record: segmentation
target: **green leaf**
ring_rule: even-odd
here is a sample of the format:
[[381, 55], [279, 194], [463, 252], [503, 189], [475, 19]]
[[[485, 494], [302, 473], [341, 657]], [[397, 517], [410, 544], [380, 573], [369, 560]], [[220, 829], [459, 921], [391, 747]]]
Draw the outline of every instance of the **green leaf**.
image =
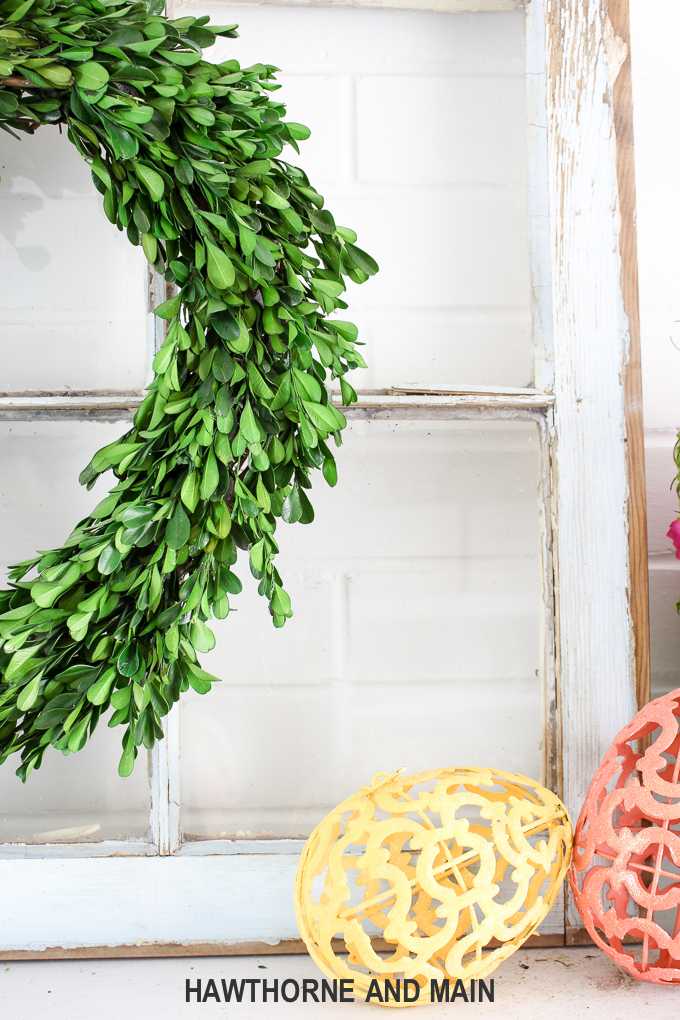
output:
[[325, 457], [322, 467], [322, 473], [329, 486], [334, 487], [337, 482], [337, 466], [335, 460], [331, 457]]
[[24, 620], [32, 614], [35, 610], [35, 606], [31, 601], [25, 605], [12, 610], [7, 611], [0, 616], [0, 621], [20, 621]]
[[272, 253], [263, 243], [260, 237], [256, 236], [255, 247], [254, 252], [257, 259], [265, 266], [274, 267], [276, 266], [276, 259]]
[[212, 687], [210, 682], [199, 677], [190, 672], [187, 678], [190, 685], [198, 694], [202, 695], [208, 693]]
[[201, 54], [196, 52], [174, 51], [163, 50], [159, 52], [164, 58], [177, 65], [184, 67], [189, 67], [198, 63], [201, 59]]
[[362, 271], [370, 276], [375, 274], [379, 271], [379, 267], [376, 261], [364, 251], [350, 243], [345, 243], [345, 250], [354, 264]]
[[100, 519], [109, 516], [113, 511], [117, 505], [120, 499], [120, 494], [114, 493], [108, 496], [99, 503], [90, 514], [90, 517], [94, 519]]
[[89, 61], [76, 67], [73, 73], [76, 84], [81, 88], [90, 91], [97, 91], [106, 86], [109, 80], [109, 76], [108, 72], [104, 66], [94, 61]]
[[38, 698], [41, 680], [44, 671], [41, 671], [23, 688], [17, 699], [16, 705], [20, 712], [25, 712], [30, 710]]
[[235, 270], [229, 258], [222, 250], [211, 243], [207, 242], [207, 269], [210, 282], [219, 290], [225, 290], [233, 285], [235, 281]]
[[221, 338], [227, 341], [232, 341], [238, 338], [240, 333], [240, 329], [239, 322], [230, 310], [223, 310], [212, 314], [210, 320], [213, 327]]
[[327, 210], [319, 210], [309, 209], [308, 214], [312, 223], [320, 233], [327, 234], [333, 234], [336, 230], [336, 226], [332, 214]]
[[190, 530], [190, 521], [181, 503], [177, 503], [175, 510], [166, 527], [165, 536], [165, 540], [167, 545], [170, 549], [177, 550], [181, 549], [186, 543], [188, 539]]
[[194, 173], [191, 163], [186, 158], [181, 158], [175, 163], [174, 170], [175, 176], [179, 183], [189, 186], [193, 183]]
[[272, 599], [272, 610], [278, 615], [288, 617], [292, 616], [290, 598], [283, 588], [279, 584], [274, 584], [275, 593]]
[[289, 402], [291, 393], [290, 373], [286, 373], [279, 386], [274, 399], [271, 405], [271, 410], [273, 411], [281, 409]]
[[262, 199], [263, 203], [273, 208], [281, 210], [289, 208], [289, 202], [274, 190], [268, 186], [265, 186]]
[[130, 702], [132, 691], [132, 686], [128, 684], [124, 687], [117, 689], [111, 697], [111, 704], [114, 709], [119, 710], [128, 706]]
[[344, 240], [348, 242], [352, 243], [356, 242], [357, 238], [357, 234], [350, 228], [336, 226], [336, 233]]
[[163, 302], [155, 308], [155, 314], [159, 317], [165, 319], [170, 319], [174, 317], [179, 313], [181, 302], [181, 295], [177, 294], [172, 298]]
[[[122, 778], [126, 778], [132, 773], [137, 753], [137, 748], [134, 744], [134, 739], [129, 739], [125, 742], [123, 753], [120, 760], [118, 770], [119, 774]], [[132, 733], [129, 738], [132, 738]]]
[[247, 367], [248, 380], [251, 391], [257, 396], [268, 402], [275, 396], [273, 392], [264, 380], [256, 366], [250, 361]]
[[98, 565], [98, 569], [101, 574], [106, 576], [115, 572], [120, 565], [122, 558], [120, 551], [113, 545], [109, 545], [104, 549], [99, 558]]
[[[232, 377], [234, 370], [234, 361], [229, 352], [223, 348], [219, 348], [215, 354], [212, 365], [212, 371], [213, 375], [218, 382], [227, 383]], [[216, 410], [226, 416], [231, 407], [228, 388], [222, 387], [219, 392], [216, 402]], [[220, 409], [225, 407], [224, 399], [220, 400], [220, 394], [226, 393], [229, 404], [226, 410]]]
[[210, 682], [210, 683], [221, 682], [221, 679], [204, 670], [195, 663], [191, 662], [187, 664], [189, 672], [200, 679]]
[[282, 518], [287, 523], [295, 523], [299, 521], [302, 515], [302, 504], [300, 498], [300, 491], [296, 485], [284, 501], [282, 511]]
[[215, 122], [215, 114], [210, 110], [203, 106], [186, 106], [184, 109], [186, 113], [196, 122], [204, 126], [212, 126]]
[[302, 403], [306, 413], [314, 426], [327, 432], [331, 432], [341, 427], [337, 420], [335, 411], [331, 406], [318, 404], [303, 400]]
[[186, 477], [181, 487], [180, 498], [191, 514], [194, 511], [198, 503], [199, 495], [199, 473], [196, 471], [191, 471]]
[[304, 491], [300, 489], [300, 500], [302, 508], [302, 512], [299, 521], [303, 524], [308, 524], [313, 522], [314, 518], [314, 511], [312, 505]]
[[296, 122], [286, 121], [286, 126], [292, 137], [298, 140], [304, 140], [310, 137], [311, 133], [310, 129], [304, 125]]
[[118, 671], [124, 676], [131, 677], [135, 675], [139, 669], [140, 663], [138, 650], [136, 644], [130, 644], [124, 648], [118, 657], [117, 662]]
[[311, 282], [313, 292], [332, 298], [336, 298], [344, 291], [344, 285], [336, 281], [313, 278]]
[[267, 451], [270, 461], [273, 465], [277, 465], [283, 461], [285, 456], [285, 448], [278, 437], [274, 435], [267, 449]]
[[9, 22], [16, 22], [22, 20], [35, 1], [36, 0], [25, 0], [13, 13], [5, 19]]
[[88, 626], [93, 614], [90, 612], [80, 612], [70, 616], [67, 620], [67, 625], [71, 636], [74, 641], [82, 641], [87, 634]]
[[220, 432], [215, 439], [214, 444], [215, 455], [223, 464], [227, 465], [234, 459], [231, 448], [230, 442], [228, 436]]
[[32, 585], [31, 592], [31, 596], [35, 603], [42, 608], [50, 608], [61, 594], [66, 590], [60, 583], [49, 583], [37, 582]]
[[297, 386], [303, 398], [319, 403], [321, 399], [321, 387], [317, 379], [310, 373], [304, 372], [298, 369], [293, 370]]
[[152, 265], [156, 262], [158, 251], [157, 239], [153, 234], [147, 233], [142, 233], [142, 248], [147, 259]]
[[76, 752], [83, 747], [87, 736], [87, 730], [91, 717], [91, 712], [88, 712], [85, 716], [70, 732], [67, 746], [70, 751]]
[[265, 545], [264, 537], [251, 547], [249, 553], [252, 565], [258, 572], [262, 571], [264, 565]]
[[212, 650], [215, 645], [215, 638], [213, 632], [199, 619], [195, 618], [191, 623], [190, 632], [190, 639], [192, 644], [196, 650], [202, 653], [206, 653]]
[[333, 319], [329, 319], [326, 324], [347, 342], [356, 342], [358, 334], [358, 329], [353, 323], [341, 320]]
[[212, 448], [208, 452], [203, 471], [200, 492], [202, 500], [208, 500], [215, 490], [219, 481], [219, 471], [216, 458]]
[[116, 667], [109, 667], [102, 675], [87, 691], [86, 697], [93, 705], [102, 705], [107, 701], [111, 687], [117, 675]]
[[84, 699], [81, 693], [56, 695], [41, 712], [34, 724], [37, 729], [48, 730], [57, 725], [61, 725], [74, 709], [83, 703]]
[[260, 430], [249, 400], [246, 400], [240, 419], [240, 430], [248, 444], [260, 443]]
[[300, 417], [300, 433], [304, 446], [308, 449], [313, 449], [317, 447], [319, 439], [318, 435], [314, 426], [313, 426], [304, 415]]
[[163, 196], [164, 192], [164, 183], [163, 179], [158, 172], [136, 161], [134, 165], [136, 176], [144, 185], [154, 202], [159, 202]]

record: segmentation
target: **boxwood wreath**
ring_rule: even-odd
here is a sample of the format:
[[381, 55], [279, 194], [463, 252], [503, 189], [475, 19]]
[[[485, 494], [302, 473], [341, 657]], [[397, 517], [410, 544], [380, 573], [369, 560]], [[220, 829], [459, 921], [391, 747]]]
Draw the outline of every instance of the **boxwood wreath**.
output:
[[347, 277], [360, 284], [378, 270], [374, 260], [355, 245], [355, 232], [338, 226], [304, 173], [281, 158], [283, 148], [309, 136], [307, 127], [282, 120], [284, 106], [271, 97], [275, 68], [261, 63], [242, 69], [234, 59], [212, 64], [201, 53], [219, 37], [235, 38], [235, 26], [210, 26], [208, 17], [166, 19], [159, 5], [110, 0], [5, 0], [0, 3], [0, 127], [31, 134], [42, 124], [67, 125], [68, 137], [89, 164], [107, 216], [179, 291], [155, 310], [166, 323], [166, 340], [153, 361], [154, 377], [126, 435], [98, 451], [79, 478], [89, 489], [110, 468], [119, 482], [60, 546], [12, 567], [9, 590], [0, 591], [0, 763], [20, 751], [22, 781], [39, 765], [49, 744], [67, 754], [81, 749], [106, 710], [113, 709], [108, 726], [125, 725], [119, 773], [129, 776], [141, 744], [150, 749], [162, 733], [160, 720], [188, 687], [206, 694], [215, 678], [201, 668], [196, 655], [210, 650], [216, 641], [206, 621], [225, 618], [242, 583], [232, 569], [242, 549], [277, 628], [293, 613], [274, 562], [276, 521], [311, 523], [310, 472], [319, 467], [330, 486], [336, 484], [336, 465], [329, 441], [339, 445], [346, 418], [332, 404], [328, 381], [339, 378], [344, 405], [357, 399], [344, 374], [364, 365], [353, 324], [328, 315], [347, 306], [341, 297]]

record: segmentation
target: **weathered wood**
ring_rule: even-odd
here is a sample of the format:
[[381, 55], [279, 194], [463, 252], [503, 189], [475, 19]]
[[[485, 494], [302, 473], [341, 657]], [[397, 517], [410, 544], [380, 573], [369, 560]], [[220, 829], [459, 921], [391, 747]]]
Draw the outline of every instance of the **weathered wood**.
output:
[[[307, 955], [307, 949], [302, 939], [286, 939], [272, 945], [264, 942], [182, 944], [178, 943], [87, 947], [67, 949], [56, 946], [40, 951], [0, 951], [0, 960], [7, 961], [34, 960], [92, 959], [188, 957], [290, 955]], [[559, 947], [565, 945], [564, 936], [556, 934], [535, 934], [526, 945], [528, 949]], [[372, 938], [371, 942], [375, 952], [393, 952], [394, 946], [383, 938]], [[342, 939], [333, 939], [332, 943], [335, 953], [348, 952]], [[497, 948], [501, 945], [495, 938], [489, 942], [489, 948]]]
[[179, 773], [179, 706], [175, 703], [163, 720], [164, 739], [156, 742], [151, 752], [151, 830], [154, 841], [160, 855], [167, 856], [177, 851], [181, 844], [180, 818]]
[[628, 0], [608, 0], [607, 4], [612, 33], [624, 58], [613, 85], [613, 109], [616, 146], [616, 169], [620, 219], [619, 246], [621, 265], [620, 275], [623, 304], [628, 321], [628, 355], [624, 373], [624, 399], [628, 477], [628, 513], [630, 576], [630, 603], [635, 645], [636, 691], [637, 705], [639, 709], [651, 699], [649, 628], [649, 595], [642, 382], [637, 250], [636, 204], [629, 4]]
[[[614, 89], [628, 51], [611, 23], [608, 0], [551, 0], [546, 9], [547, 107], [555, 375], [555, 443], [557, 454], [554, 498], [557, 517], [557, 645], [563, 745], [563, 798], [573, 817], [577, 816], [592, 777], [615, 733], [635, 714], [638, 683], [635, 652], [633, 570], [630, 542], [639, 550], [640, 499], [630, 491], [629, 482], [636, 486], [641, 461], [627, 450], [637, 409], [626, 406], [635, 398], [635, 362], [630, 359], [630, 321], [635, 239], [623, 229], [622, 204], [630, 202], [630, 178], [622, 174], [615, 120]], [[578, 915], [571, 904], [567, 909], [569, 928], [579, 927]], [[620, 0], [619, 20], [628, 4]]]
[[[460, 417], [459, 412], [469, 410], [471, 417], [480, 416], [496, 417], [496, 410], [543, 412], [555, 402], [552, 394], [532, 390], [518, 391], [476, 392], [404, 394], [393, 390], [358, 392], [358, 402], [347, 408], [343, 408], [339, 393], [334, 402], [349, 417], [365, 417], [367, 411], [378, 413], [389, 410], [392, 417], [412, 417], [421, 410], [431, 411], [435, 417]], [[130, 419], [143, 399], [139, 393], [102, 394], [66, 394], [15, 395], [0, 397], [0, 420], [89, 419], [113, 421]]]

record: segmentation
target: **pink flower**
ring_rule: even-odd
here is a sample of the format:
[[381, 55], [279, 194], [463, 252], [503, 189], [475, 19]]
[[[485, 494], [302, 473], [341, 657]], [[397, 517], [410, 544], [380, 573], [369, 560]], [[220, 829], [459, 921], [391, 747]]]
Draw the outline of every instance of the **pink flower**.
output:
[[676, 558], [680, 559], [680, 520], [674, 520], [671, 524], [668, 532], [667, 533], [667, 537], [671, 539], [676, 549]]

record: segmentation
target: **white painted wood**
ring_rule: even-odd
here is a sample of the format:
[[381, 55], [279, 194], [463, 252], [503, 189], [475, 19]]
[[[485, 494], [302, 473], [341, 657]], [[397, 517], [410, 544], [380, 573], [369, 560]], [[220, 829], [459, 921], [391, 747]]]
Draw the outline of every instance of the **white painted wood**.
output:
[[[421, 392], [408, 394], [406, 386], [388, 390], [363, 392], [358, 390], [359, 399], [355, 407], [389, 406], [396, 407], [463, 407], [467, 406], [481, 408], [510, 407], [520, 409], [546, 408], [555, 402], [552, 394], [525, 388], [459, 387], [455, 393], [451, 386], [449, 393], [442, 393], [439, 387], [432, 393]], [[127, 409], [133, 411], [141, 404], [142, 396], [137, 394], [73, 396], [0, 397], [0, 413], [14, 411], [62, 411], [68, 413], [85, 412], [95, 410], [112, 410]], [[343, 406], [338, 394], [334, 401], [337, 407]]]
[[156, 856], [158, 851], [154, 843], [139, 839], [127, 840], [104, 840], [100, 842], [36, 843], [9, 842], [0, 844], [0, 861], [58, 859], [82, 859], [92, 857], [131, 856]]
[[[397, 9], [450, 13], [499, 12], [516, 10], [522, 6], [523, 0], [326, 0], [321, 4], [316, 0], [237, 0], [239, 6], [245, 6], [250, 4], [284, 6], [363, 7]], [[195, 9], [196, 3], [185, 3], [180, 1], [172, 4], [176, 17], [181, 17], [186, 8]], [[215, 5], [209, 0], [201, 6], [208, 10]], [[229, 6], [223, 0], [219, 0], [219, 6]]]
[[[558, 523], [557, 580], [564, 800], [575, 819], [592, 777], [615, 733], [636, 713], [632, 629], [628, 598], [629, 576], [626, 522], [627, 491], [622, 370], [626, 359], [628, 328], [621, 295], [616, 174], [611, 89], [623, 56], [608, 22], [604, 0], [592, 0], [586, 5], [576, 0], [553, 0], [547, 21], [548, 137], [555, 362], [555, 443], [558, 457], [555, 502]], [[571, 924], [580, 923], [572, 911]]]
[[199, 861], [182, 857], [123, 857], [49, 860], [15, 860], [2, 863], [2, 895], [0, 899], [0, 949], [23, 949], [40, 950], [50, 946], [68, 947], [172, 942], [189, 943], [258, 941], [276, 944], [281, 938], [298, 938], [293, 906], [293, 883], [298, 860], [295, 854], [257, 855], [208, 856]]
[[[298, 853], [242, 855], [150, 857], [119, 857], [75, 859], [13, 860], [2, 865], [6, 875], [11, 866], [11, 881], [4, 882], [0, 906], [0, 949], [40, 951], [50, 947], [117, 946], [172, 943], [190, 944], [259, 942], [274, 945], [283, 940], [299, 938], [293, 907], [293, 886], [298, 860]], [[557, 903], [539, 930], [545, 935], [561, 930], [560, 907]], [[26, 910], [26, 903], [40, 904], [40, 909]]]
[[[410, 394], [392, 390], [385, 393], [358, 393], [359, 400], [348, 409], [356, 408], [384, 406], [408, 408], [418, 407], [447, 408], [463, 407], [478, 408], [515, 408], [519, 410], [543, 409], [554, 404], [553, 395], [534, 391], [486, 393], [428, 394]], [[338, 400], [338, 406], [342, 406]]]
[[179, 812], [180, 801], [179, 768], [180, 745], [179, 740], [179, 705], [174, 704], [162, 722], [164, 737], [155, 744], [151, 752], [151, 828], [153, 840], [160, 854], [166, 856], [173, 853], [180, 847], [181, 839]]
[[529, 241], [531, 250], [531, 267], [534, 367], [534, 385], [541, 390], [552, 390], [554, 381], [552, 303], [552, 270], [549, 204], [546, 93], [545, 15], [543, 0], [535, 0], [527, 4], [525, 44], [527, 124], [527, 138]]
[[87, 411], [101, 409], [109, 410], [128, 409], [136, 409], [141, 402], [142, 398], [140, 391], [133, 393], [108, 394], [81, 396], [56, 395], [42, 396], [0, 397], [0, 411], [51, 411], [55, 410], [74, 411]]
[[197, 858], [214, 855], [222, 855], [289, 854], [300, 855], [306, 840], [298, 839], [280, 839], [260, 840], [250, 839], [234, 840], [222, 839], [190, 840], [184, 842], [176, 852], [176, 856]]

